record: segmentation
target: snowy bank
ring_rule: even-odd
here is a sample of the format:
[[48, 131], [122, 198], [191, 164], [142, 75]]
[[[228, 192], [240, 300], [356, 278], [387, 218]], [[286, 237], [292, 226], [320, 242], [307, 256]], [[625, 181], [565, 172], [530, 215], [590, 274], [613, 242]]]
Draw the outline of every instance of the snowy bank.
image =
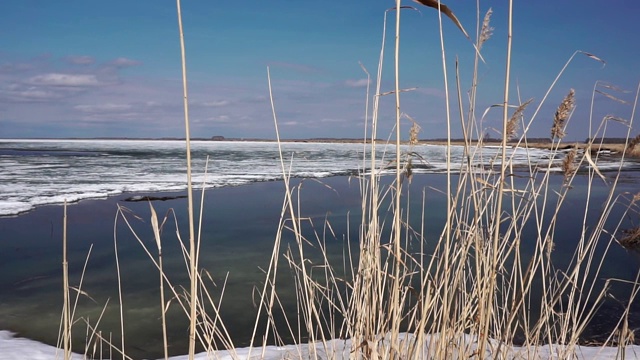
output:
[[[259, 359], [270, 360], [312, 358], [316, 355], [321, 359], [348, 359], [351, 346], [349, 340], [334, 340], [323, 343], [318, 343], [315, 347], [315, 354], [309, 354], [314, 349], [307, 344], [299, 346], [290, 345], [282, 347], [274, 346], [268, 346], [264, 348], [240, 348], [233, 351], [219, 351], [208, 353], [199, 353], [195, 358], [199, 360], [212, 359], [226, 360], [237, 359]], [[0, 331], [0, 360], [50, 360], [62, 358], [62, 351], [52, 346], [29, 339], [14, 337], [13, 333], [6, 331]], [[614, 359], [640, 359], [640, 346], [626, 346], [624, 357], [619, 353], [620, 349], [612, 347], [595, 347], [577, 346], [575, 350], [576, 358], [585, 360]], [[546, 345], [541, 347], [528, 349], [516, 347], [508, 350], [507, 359], [560, 359], [564, 347], [556, 345], [550, 346]], [[188, 360], [188, 355], [170, 357], [171, 360]], [[428, 343], [437, 340], [437, 336], [427, 336], [425, 341]], [[475, 344], [471, 341], [471, 337], [467, 336], [471, 349], [475, 349]], [[83, 359], [82, 355], [74, 354], [72, 359]], [[487, 359], [492, 359], [491, 350], [487, 350]], [[422, 358], [431, 358], [425, 351]]]

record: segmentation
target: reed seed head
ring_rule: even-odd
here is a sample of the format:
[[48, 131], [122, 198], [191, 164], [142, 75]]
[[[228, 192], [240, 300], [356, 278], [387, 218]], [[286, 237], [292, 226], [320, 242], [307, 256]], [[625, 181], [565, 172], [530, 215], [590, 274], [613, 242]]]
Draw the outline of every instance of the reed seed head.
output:
[[507, 140], [510, 140], [516, 137], [519, 129], [519, 121], [522, 116], [522, 114], [525, 109], [533, 100], [533, 98], [518, 106], [507, 123], [506, 134]]
[[416, 145], [418, 142], [418, 135], [421, 129], [421, 128], [414, 120], [413, 123], [410, 129], [410, 145]]
[[640, 251], [640, 225], [630, 229], [626, 229], [622, 230], [623, 236], [619, 242], [621, 246], [628, 250]]
[[546, 247], [547, 256], [551, 256], [551, 254], [554, 250], [555, 248], [555, 244], [553, 240], [553, 237], [548, 236], [547, 238]]
[[482, 25], [482, 27], [480, 35], [478, 42], [478, 49], [481, 49], [482, 45], [492, 36], [494, 28], [490, 26], [490, 19], [492, 14], [492, 10], [490, 7], [489, 9], [485, 15]]
[[575, 147], [568, 152], [563, 160], [562, 165], [562, 169], [564, 176], [566, 182], [570, 176], [576, 171], [575, 162], [576, 154], [577, 152]]
[[639, 134], [631, 140], [629, 142], [627, 146], [627, 152], [633, 154], [637, 152], [640, 152], [640, 150], [636, 149], [637, 145], [640, 144], [640, 134]]
[[410, 183], [411, 183], [413, 172], [412, 158], [410, 157], [409, 157], [406, 164], [405, 169], [405, 175]]
[[554, 121], [551, 130], [551, 137], [552, 139], [556, 138], [561, 139], [565, 136], [564, 130], [566, 122], [574, 107], [575, 95], [574, 89], [570, 89], [569, 93], [568, 93], [559, 106], [554, 116]]

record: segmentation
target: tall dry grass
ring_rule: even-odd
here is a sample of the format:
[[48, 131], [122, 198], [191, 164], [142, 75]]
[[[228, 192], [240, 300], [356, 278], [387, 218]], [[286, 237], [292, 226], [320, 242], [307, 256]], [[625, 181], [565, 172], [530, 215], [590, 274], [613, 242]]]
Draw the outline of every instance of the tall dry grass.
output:
[[[460, 164], [448, 164], [446, 189], [441, 189], [447, 198], [446, 221], [432, 252], [425, 253], [428, 234], [424, 233], [424, 223], [410, 223], [409, 193], [402, 190], [409, 185], [413, 157], [404, 155], [401, 139], [399, 67], [394, 68], [395, 90], [386, 94], [379, 90], [386, 34], [386, 17], [383, 26], [383, 41], [371, 114], [369, 147], [359, 181], [362, 195], [362, 219], [357, 249], [348, 249], [346, 263], [353, 265], [339, 281], [333, 273], [337, 266], [329, 260], [313, 263], [305, 257], [306, 244], [322, 244], [321, 238], [298, 242], [298, 257], [287, 256], [290, 267], [295, 270], [299, 305], [305, 316], [298, 319], [309, 333], [310, 348], [320, 344], [327, 357], [376, 358], [511, 358], [516, 355], [531, 358], [541, 357], [541, 344], [556, 344], [553, 351], [560, 358], [574, 357], [583, 332], [607, 294], [609, 282], [597, 282], [604, 259], [621, 234], [632, 240], [636, 231], [622, 230], [620, 221], [613, 229], [605, 227], [613, 208], [622, 201], [615, 189], [621, 172], [605, 177], [598, 167], [598, 158], [591, 155], [591, 144], [584, 150], [561, 151], [576, 99], [573, 89], [560, 101], [555, 114], [550, 114], [549, 131], [554, 142], [548, 162], [534, 163], [532, 158], [526, 168], [514, 168], [513, 157], [517, 149], [527, 151], [527, 132], [565, 70], [579, 53], [602, 63], [594, 54], [576, 51], [560, 71], [533, 113], [527, 116], [524, 112], [533, 100], [512, 104], [509, 90], [511, 31], [508, 31], [500, 154], [489, 158], [482, 151], [484, 129], [477, 122], [476, 98], [482, 45], [490, 39], [490, 10], [478, 27], [476, 58], [467, 112], [460, 110], [460, 121], [465, 139], [465, 160]], [[609, 194], [594, 224], [588, 222], [594, 205], [588, 192], [582, 213], [583, 223], [572, 258], [566, 267], [559, 268], [553, 256], [558, 235], [556, 230], [574, 181], [578, 176], [587, 178], [590, 186], [606, 186]], [[389, 144], [377, 144], [378, 98], [393, 94], [396, 98], [396, 117], [394, 150], [395, 181], [386, 188], [381, 185], [382, 166], [375, 156], [377, 147]], [[453, 11], [437, 2], [417, 1], [437, 10], [454, 20]], [[395, 63], [399, 58], [400, 12], [396, 12]], [[616, 342], [622, 351], [631, 338], [631, 332], [626, 327]], [[300, 222], [302, 209], [290, 209], [284, 221]], [[447, 122], [448, 129], [455, 123], [449, 112], [447, 83], [445, 79]], [[605, 118], [593, 133], [602, 139], [609, 118]], [[348, 339], [345, 350], [328, 342], [334, 338]], [[314, 268], [321, 268], [331, 275], [318, 278], [309, 275]], [[461, 81], [457, 78], [459, 109], [463, 108]], [[447, 73], [444, 42], [441, 37], [444, 77]], [[301, 205], [290, 202], [292, 189], [286, 187], [288, 207]], [[532, 255], [523, 249], [524, 242], [534, 243]], [[632, 129], [635, 104], [625, 125]], [[564, 177], [558, 188], [552, 179], [555, 175]], [[635, 295], [635, 290], [626, 303], [626, 314]], [[507, 21], [510, 30], [513, 16], [511, 9]], [[297, 237], [305, 237], [294, 227], [290, 227]], [[398, 1], [394, 10], [404, 8]], [[413, 125], [409, 137], [416, 136]], [[274, 309], [263, 303], [268, 313]], [[632, 278], [630, 287], [638, 288]], [[309, 351], [313, 359], [319, 354]], [[274, 283], [270, 292], [277, 292]], [[389, 225], [382, 219], [392, 219]], [[516, 110], [509, 116], [510, 107]], [[424, 199], [423, 209], [429, 205]]]
[[[592, 142], [583, 150], [561, 151], [576, 100], [573, 88], [559, 104], [554, 115], [540, 112], [557, 83], [577, 54], [603, 63], [596, 55], [577, 50], [563, 66], [534, 110], [528, 114], [534, 100], [513, 100], [510, 77], [512, 2], [506, 20], [508, 31], [504, 90], [501, 105], [501, 145], [498, 155], [488, 155], [483, 150], [485, 130], [477, 103], [483, 44], [491, 40], [491, 8], [480, 21], [479, 3], [472, 77], [465, 88], [456, 63], [455, 93], [449, 90], [446, 50], [442, 28], [443, 14], [469, 37], [453, 10], [436, 1], [415, 1], [437, 11], [446, 101], [447, 155], [446, 187], [438, 190], [446, 197], [446, 208], [433, 209], [427, 196], [413, 200], [410, 189], [414, 163], [422, 161], [414, 148], [420, 129], [418, 116], [404, 115], [401, 107], [400, 38], [402, 9], [413, 10], [397, 0], [394, 8], [385, 11], [380, 55], [372, 97], [367, 86], [365, 118], [367, 122], [362, 168], [357, 178], [362, 198], [358, 228], [359, 239], [350, 239], [341, 260], [327, 256], [326, 232], [334, 232], [330, 223], [316, 224], [304, 215], [304, 191], [290, 183], [288, 157], [279, 146], [284, 192], [281, 215], [263, 285], [257, 290], [256, 317], [249, 356], [262, 357], [270, 338], [280, 345], [287, 339], [297, 340], [293, 352], [296, 358], [347, 358], [360, 359], [541, 358], [542, 345], [552, 344], [555, 357], [574, 358], [582, 334], [607, 294], [610, 282], [623, 282], [617, 279], [598, 282], [605, 257], [616, 243], [632, 245], [639, 242], [637, 228], [625, 229], [623, 219], [610, 219], [613, 208], [625, 199], [615, 191], [623, 167], [605, 177], [598, 167], [598, 157], [591, 155]], [[226, 349], [232, 358], [238, 358], [232, 337], [221, 318], [221, 301], [225, 287], [214, 295], [210, 273], [199, 268], [189, 167], [189, 239], [185, 244], [178, 234], [191, 281], [188, 290], [175, 285], [162, 268], [161, 230], [169, 215], [160, 223], [151, 206], [151, 222], [158, 251], [156, 258], [137, 234], [136, 238], [160, 273], [161, 307], [159, 314], [163, 316], [169, 306], [178, 306], [190, 320], [188, 358], [195, 358], [196, 342], [214, 359], [217, 350]], [[570, 260], [560, 268], [553, 257], [555, 245], [560, 240], [557, 228], [576, 177], [586, 177], [589, 187], [606, 186], [609, 192], [595, 215], [590, 190], [580, 211], [583, 223]], [[514, 167], [515, 150], [528, 151], [527, 133], [538, 116], [547, 118], [553, 144], [547, 162], [535, 162], [531, 156], [526, 167]], [[631, 291], [617, 329], [602, 346], [618, 345], [621, 357], [634, 335], [628, 324], [629, 309], [639, 289], [638, 278], [625, 281]], [[383, 144], [378, 139], [380, 100], [385, 95], [395, 97], [395, 140]], [[394, 44], [394, 91], [381, 91], [387, 33], [387, 14], [395, 15]], [[282, 277], [277, 273], [284, 262], [292, 272], [298, 311], [293, 315], [287, 310], [278, 291]], [[184, 43], [179, 0], [177, 0], [183, 70], [187, 161], [190, 165], [188, 105]], [[451, 154], [451, 134], [458, 125], [464, 137], [464, 157], [460, 163], [454, 163]], [[427, 210], [444, 212], [444, 226], [435, 233], [427, 231]], [[387, 182], [388, 162], [376, 156], [380, 148], [389, 149], [394, 179]], [[267, 73], [276, 136], [280, 145], [276, 106], [271, 85], [271, 73]], [[605, 118], [590, 134], [590, 139], [605, 138], [609, 118]], [[627, 120], [619, 120], [632, 131], [638, 95]], [[117, 349], [94, 328], [90, 327], [104, 345]], [[135, 234], [124, 209], [117, 214]], [[292, 246], [283, 240], [286, 233], [294, 234]], [[322, 231], [304, 232], [309, 225], [322, 227]], [[411, 119], [409, 131], [403, 130], [403, 119]], [[401, 139], [407, 133], [411, 141], [407, 148]], [[627, 143], [631, 151], [638, 144], [636, 138]], [[418, 201], [423, 214], [412, 214]], [[169, 348], [163, 329], [165, 359]], [[635, 197], [622, 217], [632, 212]], [[552, 177], [563, 176], [560, 186]], [[450, 110], [457, 105], [458, 119]], [[433, 11], [424, 21], [434, 21]]]

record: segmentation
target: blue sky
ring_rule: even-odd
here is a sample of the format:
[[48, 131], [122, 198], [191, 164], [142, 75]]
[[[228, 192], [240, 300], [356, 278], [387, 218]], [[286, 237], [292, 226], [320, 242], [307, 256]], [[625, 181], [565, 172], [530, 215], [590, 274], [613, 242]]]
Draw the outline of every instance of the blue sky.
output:
[[[282, 138], [339, 137], [361, 137], [363, 133], [367, 77], [358, 62], [375, 75], [380, 51], [384, 11], [395, 4], [393, 0], [307, 1], [301, 0], [241, 1], [183, 0], [182, 7], [186, 38], [192, 137], [220, 135], [227, 137], [273, 138], [275, 133], [268, 96], [267, 65], [271, 70], [274, 97]], [[181, 71], [175, 0], [106, 1], [64, 0], [3, 1], [0, 7], [0, 137], [183, 137]], [[623, 92], [600, 86], [599, 90], [631, 103], [640, 78], [640, 1], [630, 0], [562, 0], [558, 1], [515, 1], [511, 94], [511, 103], [535, 98], [524, 114], [528, 120], [563, 65], [577, 49], [592, 53], [606, 61], [606, 66], [585, 56], [576, 57], [541, 108], [530, 129], [529, 136], [547, 137], [555, 108], [570, 88], [576, 89], [577, 105], [567, 131], [568, 140], [582, 140], [588, 135], [588, 119], [594, 85], [603, 81], [629, 92]], [[403, 0], [421, 11], [406, 10], [401, 13], [400, 81], [403, 88], [418, 88], [402, 95], [402, 110], [422, 126], [421, 138], [445, 137], [445, 104], [437, 11]], [[480, 66], [478, 117], [492, 104], [501, 103], [504, 77], [508, 1], [480, 1], [481, 18], [491, 6], [494, 34], [481, 50], [486, 62]], [[448, 19], [444, 19], [444, 34], [450, 89], [455, 92], [455, 57], [459, 58], [462, 90], [465, 106], [473, 68], [474, 48]], [[473, 39], [476, 32], [476, 1], [450, 0], [443, 2], [453, 10]], [[606, 114], [629, 119], [632, 107], [596, 94], [594, 121], [598, 125]], [[394, 99], [388, 95], [381, 100], [379, 136], [384, 138], [393, 133]], [[392, 90], [392, 44], [395, 16], [390, 17], [382, 92]], [[483, 120], [481, 129], [496, 138], [502, 112], [494, 107]], [[452, 96], [453, 136], [460, 136], [457, 98]], [[609, 122], [609, 135], [624, 135], [624, 124]], [[402, 133], [407, 135], [410, 122], [406, 119]], [[640, 133], [639, 122], [632, 134]]]

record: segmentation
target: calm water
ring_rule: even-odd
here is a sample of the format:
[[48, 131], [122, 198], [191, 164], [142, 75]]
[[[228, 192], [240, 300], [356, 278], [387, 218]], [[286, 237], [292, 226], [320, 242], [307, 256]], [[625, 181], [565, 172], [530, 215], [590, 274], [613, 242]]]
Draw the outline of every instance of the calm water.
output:
[[[5, 149], [0, 161], [4, 169], [12, 168], [12, 174], [4, 173], [2, 197], [6, 213], [31, 210], [18, 216], [0, 218], [0, 327], [40, 341], [55, 343], [59, 327], [61, 305], [62, 207], [58, 205], [34, 206], [46, 202], [57, 203], [56, 190], [76, 194], [78, 199], [125, 192], [105, 199], [90, 199], [71, 204], [68, 209], [68, 229], [71, 284], [77, 287], [88, 251], [92, 247], [82, 288], [90, 297], [80, 296], [76, 318], [85, 317], [95, 324], [103, 305], [108, 302], [107, 310], [100, 326], [103, 332], [118, 331], [118, 299], [114, 249], [114, 232], [121, 264], [125, 326], [131, 356], [162, 357], [158, 281], [157, 271], [122, 219], [116, 216], [118, 205], [127, 207], [127, 217], [142, 240], [155, 253], [155, 245], [149, 224], [149, 206], [147, 202], [123, 202], [134, 183], [135, 194], [182, 195], [181, 186], [180, 144], [172, 142], [124, 142], [114, 141], [94, 145], [83, 142], [32, 142], [30, 150]], [[279, 165], [273, 144], [249, 143], [223, 156], [217, 152], [208, 182], [216, 188], [206, 191], [202, 235], [203, 243], [200, 265], [212, 274], [217, 287], [210, 287], [217, 298], [228, 274], [222, 307], [225, 322], [238, 346], [248, 344], [255, 316], [253, 287], [261, 287], [278, 226], [285, 186], [278, 178]], [[346, 175], [360, 170], [362, 144], [290, 144], [294, 160], [295, 185], [302, 184], [302, 215], [311, 218], [321, 235], [325, 218], [331, 223], [335, 234], [326, 237], [328, 254], [338, 260], [347, 245], [357, 246], [360, 198], [357, 180]], [[426, 233], [437, 234], [441, 230], [444, 216], [444, 197], [437, 190], [443, 190], [446, 178], [439, 174], [437, 156], [445, 152], [442, 148], [424, 147], [425, 152], [431, 151], [429, 163], [414, 178], [410, 189], [415, 208], [419, 209], [423, 189], [427, 196]], [[570, 258], [582, 219], [579, 210], [584, 208], [584, 195], [587, 190], [586, 176], [578, 176], [557, 229], [556, 252], [559, 267]], [[163, 231], [164, 266], [174, 286], [189, 286], [172, 214]], [[606, 262], [603, 276], [633, 279], [638, 268], [639, 259], [615, 246]], [[171, 352], [178, 355], [186, 352], [187, 323], [184, 315], [175, 304], [169, 311]], [[161, 220], [167, 213], [175, 214], [183, 239], [187, 239], [186, 226], [186, 198], [153, 202]], [[284, 263], [280, 272], [284, 306], [293, 313], [295, 308], [290, 280], [291, 272]], [[639, 176], [632, 163], [624, 173], [618, 192], [638, 192]], [[592, 223], [607, 193], [607, 187], [599, 185], [592, 190]], [[197, 163], [203, 165], [202, 157], [225, 147], [219, 143], [204, 143], [196, 145]], [[76, 324], [77, 344], [82, 343], [84, 327]], [[561, 186], [561, 177], [552, 176], [553, 186]], [[312, 227], [305, 227], [304, 233], [312, 238]], [[323, 177], [320, 183], [303, 177]], [[285, 234], [285, 241], [292, 241], [290, 234]], [[138, 150], [142, 143], [151, 148]], [[43, 151], [56, 154], [43, 156]], [[52, 167], [39, 168], [46, 163]]]

